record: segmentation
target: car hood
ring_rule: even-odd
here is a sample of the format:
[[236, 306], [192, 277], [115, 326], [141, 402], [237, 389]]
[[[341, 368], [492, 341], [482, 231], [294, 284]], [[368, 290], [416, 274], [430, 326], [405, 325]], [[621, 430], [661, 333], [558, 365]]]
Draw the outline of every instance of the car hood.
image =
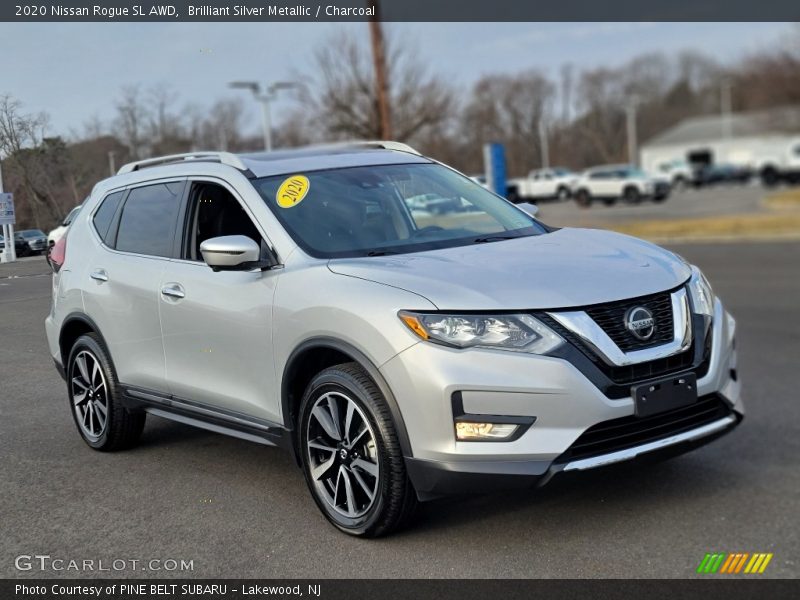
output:
[[339, 259], [329, 261], [329, 269], [335, 273], [376, 282], [413, 292], [426, 298], [441, 310], [500, 310], [569, 308], [647, 295], [677, 287], [690, 277], [690, 267], [673, 253], [645, 241], [607, 231], [564, 228], [548, 234], [474, 245], [393, 256]]

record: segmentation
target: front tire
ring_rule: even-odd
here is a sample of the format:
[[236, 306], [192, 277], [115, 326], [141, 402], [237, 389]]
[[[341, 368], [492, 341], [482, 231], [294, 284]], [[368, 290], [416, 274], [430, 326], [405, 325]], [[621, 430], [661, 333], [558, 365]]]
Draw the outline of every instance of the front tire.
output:
[[129, 448], [137, 442], [143, 429], [146, 416], [144, 412], [129, 411], [120, 402], [120, 393], [117, 387], [116, 374], [109, 356], [101, 340], [93, 332], [78, 338], [73, 346], [68, 359], [67, 382], [70, 406], [74, 421], [82, 438], [93, 449], [101, 451], [113, 451]]
[[312, 379], [303, 397], [300, 409], [298, 452], [309, 489], [320, 510], [335, 527], [350, 535], [376, 538], [397, 529], [409, 520], [417, 504], [416, 494], [406, 472], [402, 450], [385, 398], [367, 373], [356, 363], [347, 363], [323, 370]]
[[638, 204], [641, 200], [641, 195], [636, 187], [630, 186], [624, 190], [623, 197], [626, 203], [633, 204]]
[[578, 206], [582, 208], [589, 208], [591, 204], [592, 200], [590, 193], [585, 189], [580, 189], [575, 195], [575, 201]]

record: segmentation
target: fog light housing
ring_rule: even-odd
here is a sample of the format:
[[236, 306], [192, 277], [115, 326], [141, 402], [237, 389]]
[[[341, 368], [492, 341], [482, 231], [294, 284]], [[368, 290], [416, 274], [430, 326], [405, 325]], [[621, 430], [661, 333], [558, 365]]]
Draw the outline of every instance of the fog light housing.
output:
[[458, 441], [502, 441], [512, 437], [517, 430], [519, 426], [518, 424], [503, 423], [494, 423], [463, 421], [455, 422], [456, 437]]

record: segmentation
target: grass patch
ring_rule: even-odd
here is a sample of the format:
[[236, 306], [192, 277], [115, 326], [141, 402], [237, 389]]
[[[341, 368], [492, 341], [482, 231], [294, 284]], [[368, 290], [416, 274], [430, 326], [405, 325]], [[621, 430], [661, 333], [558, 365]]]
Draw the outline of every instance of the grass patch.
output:
[[749, 214], [695, 218], [633, 222], [616, 224], [608, 228], [618, 232], [644, 238], [671, 239], [737, 238], [779, 236], [800, 234], [800, 213], [796, 214]]
[[800, 209], [800, 188], [796, 187], [793, 187], [782, 190], [764, 198], [763, 202], [768, 208], [787, 209]]

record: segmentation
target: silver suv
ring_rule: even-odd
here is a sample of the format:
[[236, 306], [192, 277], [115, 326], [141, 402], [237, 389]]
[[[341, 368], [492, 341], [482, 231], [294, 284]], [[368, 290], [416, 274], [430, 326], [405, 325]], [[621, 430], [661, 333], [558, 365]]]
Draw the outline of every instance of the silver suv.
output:
[[[541, 485], [562, 471], [580, 471], [638, 457], [677, 453], [706, 442], [736, 427], [743, 415], [734, 344], [735, 324], [699, 270], [673, 253], [634, 238], [603, 231], [550, 227], [463, 175], [400, 144], [377, 142], [252, 155], [213, 153], [173, 156], [125, 165], [116, 176], [98, 183], [68, 232], [53, 248], [52, 309], [45, 323], [51, 354], [67, 385], [70, 407], [80, 435], [94, 450], [118, 450], [136, 443], [148, 413], [292, 452], [322, 513], [344, 533], [366, 536], [383, 535], [407, 521], [418, 501], [456, 492], [488, 492], [510, 487]], [[434, 213], [409, 203], [424, 194], [441, 198]]]

